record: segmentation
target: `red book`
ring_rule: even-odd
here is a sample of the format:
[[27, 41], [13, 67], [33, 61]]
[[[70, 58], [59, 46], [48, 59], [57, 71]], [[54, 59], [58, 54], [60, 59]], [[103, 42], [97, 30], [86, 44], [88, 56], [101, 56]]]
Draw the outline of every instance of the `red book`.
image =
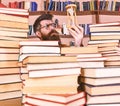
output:
[[6, 6], [4, 4], [0, 3], [0, 8], [3, 7], [5, 8]]
[[[80, 106], [85, 105], [86, 102], [85, 93], [83, 92], [76, 94], [69, 95], [71, 94], [67, 95], [67, 93], [65, 97], [65, 95], [41, 95], [40, 94], [38, 98], [27, 96], [23, 98], [23, 104], [27, 105], [26, 106], [31, 104], [33, 106], [39, 106], [37, 105], [46, 106]], [[40, 97], [42, 98], [44, 99], [40, 99]], [[47, 96], [45, 97], [43, 96]], [[68, 101], [67, 99], [68, 97]], [[48, 96], [48, 99], [47, 97]], [[69, 99], [70, 98], [72, 99]]]
[[27, 9], [23, 9], [13, 8], [9, 8], [1, 7], [0, 9], [0, 13], [13, 15], [17, 16], [28, 17], [29, 15], [29, 13]]

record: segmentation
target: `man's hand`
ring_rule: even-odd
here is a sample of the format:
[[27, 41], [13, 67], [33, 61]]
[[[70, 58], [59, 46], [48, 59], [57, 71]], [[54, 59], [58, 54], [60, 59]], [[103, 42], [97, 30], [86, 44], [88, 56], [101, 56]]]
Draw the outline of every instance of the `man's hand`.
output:
[[83, 36], [83, 28], [82, 27], [77, 25], [77, 26], [74, 25], [72, 26], [68, 29], [70, 34], [72, 35], [75, 40], [75, 46], [80, 46], [82, 42]]

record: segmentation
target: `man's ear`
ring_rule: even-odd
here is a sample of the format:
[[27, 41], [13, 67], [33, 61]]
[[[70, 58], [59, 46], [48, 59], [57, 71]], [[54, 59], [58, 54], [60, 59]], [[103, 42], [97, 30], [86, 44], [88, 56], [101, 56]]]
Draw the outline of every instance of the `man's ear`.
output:
[[40, 38], [41, 38], [41, 34], [38, 30], [35, 34]]

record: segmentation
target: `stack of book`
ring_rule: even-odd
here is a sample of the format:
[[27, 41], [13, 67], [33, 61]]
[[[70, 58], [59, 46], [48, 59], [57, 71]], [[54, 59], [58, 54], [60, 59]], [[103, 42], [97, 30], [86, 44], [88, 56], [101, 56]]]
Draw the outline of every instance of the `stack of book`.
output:
[[30, 41], [30, 39], [25, 41], [20, 41], [19, 46], [20, 44], [20, 54], [19, 61], [21, 61], [28, 56], [39, 56], [37, 55], [42, 56], [60, 56], [60, 50], [59, 41], [43, 41], [35, 40], [31, 39]]
[[20, 50], [19, 57], [19, 65], [21, 69], [20, 68], [21, 72], [21, 78], [24, 79], [28, 77], [28, 72], [26, 68], [27, 67], [23, 65], [22, 62], [26, 57], [31, 56], [60, 56], [60, 52], [59, 41], [42, 41], [30, 39], [25, 41], [20, 41], [19, 44], [20, 48], [19, 52]]
[[102, 57], [102, 55], [103, 54], [99, 53], [98, 48], [97, 46], [88, 46], [84, 47], [61, 47], [61, 55], [68, 56], [76, 56], [77, 58], [77, 62], [78, 60], [79, 67], [83, 68], [98, 67], [104, 67], [104, 60], [107, 58]]
[[[26, 64], [26, 68], [28, 72], [28, 78], [24, 79], [23, 83], [23, 87], [22, 91], [24, 95], [23, 100], [23, 104], [26, 105], [42, 105], [46, 106], [50, 105], [55, 106], [65, 106], [69, 105], [73, 106], [77, 104], [80, 105], [84, 105], [86, 101], [85, 97], [85, 92], [79, 90], [78, 78], [81, 72], [81, 67], [80, 69], [78, 62], [77, 64], [77, 60], [76, 56], [29, 56], [24, 59], [23, 59], [22, 63], [25, 67]], [[58, 99], [58, 98], [62, 98], [63, 99]], [[72, 99], [67, 99], [70, 98]]]
[[89, 41], [88, 44], [90, 46], [97, 46], [98, 48], [99, 53], [100, 53], [103, 55], [101, 56], [107, 59], [103, 62], [106, 64], [103, 64], [107, 67], [108, 67], [112, 66], [111, 67], [115, 66], [115, 67], [120, 65], [120, 54], [119, 50], [120, 52], [119, 47], [119, 40], [103, 40], [99, 41]]
[[27, 38], [28, 30], [29, 32], [28, 28], [29, 30], [28, 25], [28, 18], [29, 14], [27, 9], [23, 9], [11, 8], [0, 8], [0, 41], [1, 39], [8, 40], [16, 40], [14, 41], [24, 40]]
[[120, 104], [120, 99], [119, 101], [120, 95], [120, 81], [119, 83], [120, 79], [120, 67], [105, 67], [103, 68], [88, 68], [88, 69], [86, 68], [81, 70], [81, 76], [79, 77], [79, 81], [77, 82], [81, 83], [81, 87], [82, 87], [81, 89], [85, 90], [87, 94], [87, 105], [92, 105], [94, 106], [98, 104], [104, 105], [113, 104], [111, 105]]
[[120, 22], [112, 22], [108, 23], [95, 24], [88, 26], [90, 27], [91, 39], [92, 40], [107, 40], [110, 39], [108, 40], [112, 39], [110, 40], [116, 39], [120, 39]]
[[19, 42], [17, 41], [11, 41], [1, 40], [0, 43], [0, 105], [3, 106], [19, 106], [21, 105], [22, 97], [22, 92], [21, 90], [22, 86], [22, 82], [20, 77], [20, 73], [19, 71], [20, 69], [18, 65], [19, 51]]

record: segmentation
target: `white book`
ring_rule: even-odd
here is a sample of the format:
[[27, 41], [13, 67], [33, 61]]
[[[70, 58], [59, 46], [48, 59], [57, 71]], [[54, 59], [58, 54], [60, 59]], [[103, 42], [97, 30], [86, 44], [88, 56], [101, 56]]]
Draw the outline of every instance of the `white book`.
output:
[[45, 69], [41, 70], [34, 70], [28, 71], [29, 77], [31, 78], [44, 77], [57, 76], [65, 75], [69, 75], [78, 74], [78, 76], [81, 72], [80, 73], [81, 68], [79, 67], [75, 68], [65, 68], [61, 69], [63, 68], [59, 69], [53, 69], [43, 70]]
[[20, 54], [25, 53], [60, 53], [60, 47], [54, 47], [40, 46], [24, 46], [20, 47]]

